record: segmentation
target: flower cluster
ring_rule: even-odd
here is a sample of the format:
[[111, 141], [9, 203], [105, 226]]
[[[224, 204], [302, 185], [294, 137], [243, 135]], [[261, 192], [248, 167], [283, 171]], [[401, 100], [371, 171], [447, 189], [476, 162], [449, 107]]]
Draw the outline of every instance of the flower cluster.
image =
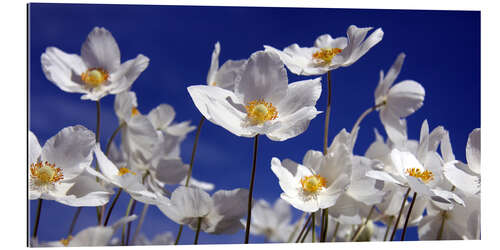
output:
[[[374, 105], [362, 114], [351, 130], [343, 129], [328, 142], [328, 123], [331, 107], [329, 102], [325, 111], [325, 132], [323, 150], [307, 149], [301, 163], [276, 157], [266, 160], [277, 182], [264, 184], [279, 186], [283, 191], [273, 205], [262, 199], [254, 200], [253, 193], [259, 135], [264, 135], [272, 141], [281, 142], [299, 136], [307, 130], [311, 121], [324, 113], [315, 107], [323, 91], [321, 77], [289, 83], [287, 69], [294, 74], [308, 76], [328, 74], [327, 84], [330, 92], [330, 71], [351, 66], [382, 40], [384, 33], [380, 27], [367, 35], [372, 29], [350, 25], [346, 37], [333, 38], [327, 34], [319, 36], [311, 48], [293, 44], [281, 50], [265, 45], [263, 50], [252, 53], [247, 59], [227, 61], [219, 68], [220, 42], [215, 43], [206, 84], [189, 86], [187, 92], [202, 116], [199, 126], [190, 126], [190, 121], [174, 122], [176, 113], [170, 104], [161, 104], [147, 113], [140, 112], [137, 95], [130, 87], [150, 63], [148, 57], [141, 54], [121, 64], [120, 49], [108, 29], [95, 27], [83, 43], [80, 55], [66, 53], [55, 47], [48, 47], [41, 57], [41, 65], [46, 78], [64, 91], [82, 93], [81, 99], [95, 101], [99, 110], [100, 99], [114, 94], [114, 110], [119, 123], [106, 144], [99, 141], [99, 123], [95, 133], [80, 125], [65, 127], [41, 146], [34, 132], [29, 131], [28, 176], [29, 200], [39, 200], [39, 211], [43, 200], [52, 200], [72, 207], [97, 207], [97, 225], [63, 237], [61, 241], [39, 242], [37, 235], [39, 212], [31, 242], [32, 246], [72, 246], [178, 244], [184, 224], [197, 233], [193, 243], [198, 244], [199, 233], [228, 234], [245, 231], [245, 243], [249, 242], [249, 234], [263, 236], [270, 242], [384, 241], [394, 239], [396, 230], [401, 229], [403, 239], [408, 227], [417, 226], [420, 240], [480, 239], [480, 127], [471, 131], [466, 147], [467, 163], [455, 160], [448, 131], [441, 125], [431, 131], [426, 120], [422, 122], [419, 140], [408, 139], [406, 118], [421, 108], [426, 93], [422, 85], [415, 80], [406, 80], [393, 84], [401, 71], [406, 54], [401, 53], [387, 73], [381, 70], [378, 85], [374, 86]], [[215, 189], [215, 185], [192, 177], [195, 155], [202, 124], [206, 119], [237, 136], [254, 139], [253, 166], [248, 190], [245, 183], [227, 190]], [[167, 218], [180, 226], [178, 232], [164, 232], [151, 241], [139, 232], [148, 206], [156, 206]], [[375, 139], [363, 156], [354, 153], [360, 124], [365, 116], [378, 110], [387, 140], [375, 129]], [[138, 218], [132, 212], [137, 202], [144, 203], [144, 209], [133, 237], [123, 232], [121, 238], [112, 238], [116, 231]], [[130, 195], [130, 202], [124, 217], [107, 227], [117, 199], [123, 193]], [[181, 156], [181, 144], [196, 128], [196, 133], [190, 162], [184, 162]], [[292, 221], [292, 207], [304, 213], [300, 220]], [[121, 136], [121, 145], [113, 141], [118, 132]]]

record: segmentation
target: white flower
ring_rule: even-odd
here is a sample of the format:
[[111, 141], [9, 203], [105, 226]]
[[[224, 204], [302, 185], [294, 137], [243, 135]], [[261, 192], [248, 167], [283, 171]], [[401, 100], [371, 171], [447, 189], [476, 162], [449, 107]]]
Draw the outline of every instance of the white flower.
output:
[[246, 137], [253, 137], [258, 134], [264, 134], [273, 141], [282, 141], [297, 136], [306, 130], [310, 121], [319, 113], [314, 106], [321, 93], [321, 87], [320, 78], [296, 82], [289, 85], [284, 65], [276, 54], [260, 51], [253, 54], [246, 64], [241, 74], [237, 78], [233, 92], [225, 89], [211, 86], [191, 86], [187, 88], [196, 106], [206, 119], [228, 130], [235, 135]]
[[65, 127], [57, 134], [49, 139], [42, 148], [39, 143], [35, 135], [29, 130], [29, 200], [38, 199], [54, 200], [69, 206], [99, 206], [107, 203], [111, 193], [101, 186], [96, 181], [96, 176], [90, 167], [92, 160], [92, 149], [95, 144], [95, 134], [82, 126]]
[[99, 226], [89, 227], [81, 231], [74, 236], [69, 236], [68, 238], [58, 241], [48, 242], [39, 246], [59, 247], [63, 247], [100, 246], [108, 246], [113, 235], [116, 231], [122, 228], [122, 226], [136, 219], [137, 217], [135, 214], [130, 216], [122, 218], [111, 226]]
[[466, 148], [466, 159], [472, 161], [468, 165], [456, 160], [453, 153], [448, 133], [447, 132], [441, 143], [441, 150], [445, 164], [443, 173], [447, 180], [455, 187], [468, 194], [478, 194], [481, 188], [480, 185], [481, 176], [479, 171], [480, 161], [480, 129], [474, 129], [469, 135]]
[[172, 194], [171, 199], [161, 196], [158, 200], [157, 207], [169, 218], [179, 224], [186, 224], [195, 231], [197, 227], [199, 218], [201, 218], [201, 230], [207, 233], [218, 234], [233, 234], [243, 228], [239, 220], [245, 216], [247, 210], [246, 202], [248, 198], [248, 190], [244, 189], [224, 190], [220, 190], [214, 193], [212, 197], [204, 191], [198, 188], [179, 186]]
[[380, 119], [384, 126], [391, 141], [397, 145], [402, 145], [405, 140], [406, 142], [406, 124], [402, 119], [412, 114], [422, 106], [425, 95], [425, 90], [418, 82], [411, 80], [405, 80], [396, 84], [393, 87], [392, 85], [399, 74], [405, 58], [405, 54], [401, 52], [385, 77], [383, 71], [380, 71], [380, 79], [377, 87], [375, 91], [375, 104], [380, 112]]
[[149, 64], [149, 58], [140, 54], [134, 59], [129, 60], [121, 64], [120, 51], [116, 42], [111, 33], [104, 28], [95, 27], [88, 36], [81, 49], [81, 56], [74, 54], [68, 54], [55, 47], [48, 47], [41, 57], [42, 68], [46, 77], [64, 91], [69, 92], [83, 93], [82, 99], [89, 99], [95, 101], [99, 100], [108, 94], [116, 94], [128, 89]]
[[461, 206], [456, 206], [452, 209], [443, 213], [444, 212], [429, 213], [420, 221], [418, 228], [419, 239], [424, 240], [437, 240], [438, 238], [440, 229], [443, 222], [443, 218], [445, 218], [441, 235], [441, 240], [457, 240], [480, 239], [481, 228], [480, 209], [480, 195], [467, 194], [458, 190], [458, 194], [464, 199], [465, 207]]
[[271, 163], [271, 168], [274, 174], [278, 177], [280, 186], [283, 191], [280, 197], [296, 208], [305, 212], [314, 212], [335, 205], [337, 200], [345, 190], [350, 182], [352, 155], [348, 146], [343, 144], [332, 146], [336, 150], [330, 151], [325, 157], [320, 151], [309, 150], [304, 157], [303, 164], [298, 164], [288, 159], [281, 161], [277, 158], [273, 157]]
[[347, 31], [348, 38], [342, 37], [334, 39], [328, 34], [322, 35], [315, 40], [314, 47], [305, 47], [301, 48], [298, 44], [293, 44], [287, 47], [282, 51], [276, 49], [270, 46], [264, 46], [266, 51], [272, 51], [278, 53], [281, 59], [292, 73], [300, 75], [319, 75], [324, 74], [329, 71], [341, 67], [347, 67], [354, 63], [370, 49], [382, 40], [383, 32], [380, 28], [376, 30], [365, 40], [366, 35], [373, 28], [359, 28], [354, 25], [350, 25]]
[[101, 150], [99, 144], [94, 146], [94, 151], [96, 158], [97, 162], [102, 173], [101, 178], [110, 183], [122, 189], [126, 192], [130, 194], [132, 198], [138, 201], [149, 204], [155, 204], [157, 196], [153, 193], [147, 190], [143, 183], [143, 177], [138, 175], [134, 172], [129, 169], [124, 167], [120, 168], [116, 167], [104, 154]]
[[163, 232], [165, 233], [157, 234], [151, 242], [144, 234], [140, 234], [134, 243], [134, 245], [174, 245], [175, 241], [175, 240], [171, 232]]
[[228, 60], [219, 68], [220, 43], [218, 42], [214, 45], [214, 50], [212, 54], [211, 63], [207, 77], [207, 85], [211, 86], [215, 86], [220, 87], [232, 91], [234, 90], [234, 85], [236, 78], [241, 72], [246, 61], [247, 60]]
[[[272, 207], [266, 200], [261, 199], [254, 203], [252, 210], [252, 216], [250, 232], [255, 235], [264, 235], [269, 240], [273, 242], [287, 242], [292, 231], [293, 233], [294, 225], [290, 224], [292, 218], [290, 206], [287, 202], [281, 199], [277, 199]], [[246, 220], [242, 220], [242, 223], [246, 224]]]

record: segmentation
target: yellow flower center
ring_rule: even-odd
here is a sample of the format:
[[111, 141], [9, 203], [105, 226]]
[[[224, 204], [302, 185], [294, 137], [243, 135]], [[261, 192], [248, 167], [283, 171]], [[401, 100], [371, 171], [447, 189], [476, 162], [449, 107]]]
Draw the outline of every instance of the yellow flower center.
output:
[[136, 107], [133, 107], [131, 113], [131, 115], [132, 117], [141, 113], [139, 111]]
[[81, 74], [81, 80], [89, 86], [93, 88], [99, 86], [107, 80], [109, 76], [108, 72], [102, 69], [98, 68], [92, 68], [90, 69], [89, 69], [85, 72]]
[[325, 187], [326, 187], [326, 179], [318, 174], [316, 175], [308, 176], [304, 177], [300, 180], [302, 187], [304, 191], [311, 192], [313, 193], [318, 191]]
[[46, 162], [42, 163], [42, 162], [35, 163], [30, 165], [30, 169], [31, 177], [34, 181], [35, 184], [39, 186], [56, 183], [63, 179], [63, 176], [61, 168], [57, 168], [56, 169], [55, 164], [51, 164], [46, 161]]
[[136, 175], [136, 173], [125, 167], [123, 167], [119, 169], [119, 171], [118, 175], [121, 176], [125, 175], [125, 174], [129, 173], [133, 175]]
[[208, 84], [211, 86], [216, 86], [216, 82], [212, 82]]
[[260, 99], [252, 101], [247, 105], [245, 107], [247, 113], [247, 117], [248, 117], [252, 125], [256, 125], [261, 124], [267, 121], [276, 119], [278, 115], [277, 109], [272, 105], [272, 103], [265, 102], [264, 100]]
[[422, 172], [420, 169], [414, 168], [409, 168], [404, 171], [410, 176], [412, 176], [416, 178], [421, 179], [424, 183], [428, 183], [430, 181], [434, 179], [434, 173], [433, 175], [432, 171], [426, 170]]
[[59, 241], [65, 246], [68, 246], [69, 242], [71, 241], [72, 237], [73, 236], [69, 235], [68, 238], [64, 239], [64, 238]]
[[342, 49], [336, 48], [327, 49], [321, 48], [320, 51], [315, 52], [312, 56], [313, 58], [318, 60], [321, 64], [329, 64], [336, 55], [342, 52]]

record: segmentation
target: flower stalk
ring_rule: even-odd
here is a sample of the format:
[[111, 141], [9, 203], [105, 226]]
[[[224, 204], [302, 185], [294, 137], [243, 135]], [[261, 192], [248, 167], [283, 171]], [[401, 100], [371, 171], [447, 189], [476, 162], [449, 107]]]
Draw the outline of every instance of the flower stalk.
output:
[[403, 212], [405, 204], [411, 189], [409, 187], [403, 199], [401, 207], [397, 218], [395, 223], [393, 227], [393, 230], [391, 236], [390, 241], [393, 241], [396, 233], [399, 222], [401, 218], [401, 216]]
[[36, 216], [35, 223], [33, 231], [33, 238], [36, 238], [38, 234], [38, 231], [40, 218], [42, 203], [42, 201], [44, 200], [40, 199], [38, 201], [37, 211]]
[[253, 160], [253, 164], [250, 183], [248, 201], [248, 209], [246, 226], [245, 237], [245, 244], [248, 244], [249, 238], [250, 229], [251, 221], [251, 215], [252, 199], [254, 184], [256, 168], [257, 153], [258, 141], [258, 133], [254, 138], [254, 143]]
[[198, 240], [201, 227], [202, 217], [199, 217], [198, 219], [197, 228], [195, 236], [194, 243], [196, 245], [198, 244]]
[[417, 193], [415, 191], [413, 197], [413, 198], [408, 211], [405, 222], [401, 238], [401, 241], [404, 241], [410, 216], [414, 205], [417, 197]]

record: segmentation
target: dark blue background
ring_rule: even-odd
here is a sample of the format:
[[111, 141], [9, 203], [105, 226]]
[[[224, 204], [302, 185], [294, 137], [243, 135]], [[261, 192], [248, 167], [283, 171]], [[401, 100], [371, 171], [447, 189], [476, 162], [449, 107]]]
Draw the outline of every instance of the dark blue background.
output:
[[[176, 121], [191, 120], [195, 126], [201, 117], [191, 100], [186, 89], [189, 85], [204, 84], [215, 42], [221, 41], [220, 65], [229, 59], [243, 59], [266, 45], [281, 49], [293, 43], [309, 47], [319, 35], [327, 33], [334, 37], [345, 36], [348, 25], [382, 27], [385, 33], [383, 40], [352, 66], [333, 71], [333, 101], [329, 141], [343, 128], [350, 129], [359, 115], [373, 104], [373, 94], [378, 82], [380, 70], [387, 71], [400, 52], [406, 52], [407, 58], [397, 82], [407, 79], [416, 80], [424, 86], [426, 95], [423, 107], [407, 119], [409, 137], [417, 140], [422, 120], [427, 119], [431, 129], [441, 124], [449, 131], [455, 155], [460, 160], [465, 161], [465, 147], [468, 135], [474, 128], [480, 127], [480, 11], [421, 11], [297, 8], [162, 6], [49, 4], [29, 4], [30, 128], [37, 136], [41, 144], [64, 127], [81, 124], [95, 131], [95, 102], [80, 100], [80, 94], [65, 93], [46, 79], [41, 69], [40, 57], [47, 46], [55, 46], [68, 53], [80, 54], [80, 47], [93, 27], [100, 26], [110, 30], [120, 46], [122, 62], [142, 53], [150, 58], [150, 65], [131, 87], [137, 94], [140, 112], [146, 113], [161, 103], [168, 103], [176, 109]], [[202, 129], [193, 174], [196, 178], [216, 184], [216, 189], [248, 188], [251, 165], [253, 140], [239, 137], [207, 121]], [[324, 115], [318, 115], [303, 134], [283, 142], [273, 142], [262, 136], [260, 141], [254, 195], [255, 199], [265, 199], [272, 203], [282, 192], [270, 167], [271, 157], [289, 158], [300, 162], [308, 149], [322, 150]], [[75, 209], [47, 200], [43, 206], [38, 237], [43, 241], [58, 240], [66, 236]], [[151, 238], [158, 233], [170, 230], [175, 237], [178, 226], [165, 217], [157, 208], [151, 206], [141, 231]], [[377, 114], [373, 113], [363, 121], [355, 150], [356, 154], [363, 154], [374, 139], [373, 128], [383, 131]], [[118, 124], [113, 108], [114, 96], [102, 98], [101, 143], [106, 142]], [[244, 231], [230, 236], [217, 236], [201, 233], [199, 243], [243, 243]], [[95, 208], [83, 208], [75, 232], [96, 224]], [[122, 195], [111, 217], [111, 224], [124, 215], [129, 196]], [[193, 131], [182, 145], [182, 158], [188, 163], [194, 139]], [[195, 235], [192, 230], [184, 229], [181, 244], [191, 244]], [[323, 93], [317, 104], [318, 110], [325, 110], [326, 97]], [[409, 240], [417, 240], [416, 228], [411, 228], [407, 236]], [[34, 221], [36, 201], [31, 201], [30, 218]], [[296, 76], [290, 73], [289, 82], [311, 78]], [[264, 242], [263, 237], [251, 236], [250, 242]], [[140, 213], [143, 205], [138, 205], [135, 213]], [[294, 209], [295, 218], [299, 218], [300, 212]]]

